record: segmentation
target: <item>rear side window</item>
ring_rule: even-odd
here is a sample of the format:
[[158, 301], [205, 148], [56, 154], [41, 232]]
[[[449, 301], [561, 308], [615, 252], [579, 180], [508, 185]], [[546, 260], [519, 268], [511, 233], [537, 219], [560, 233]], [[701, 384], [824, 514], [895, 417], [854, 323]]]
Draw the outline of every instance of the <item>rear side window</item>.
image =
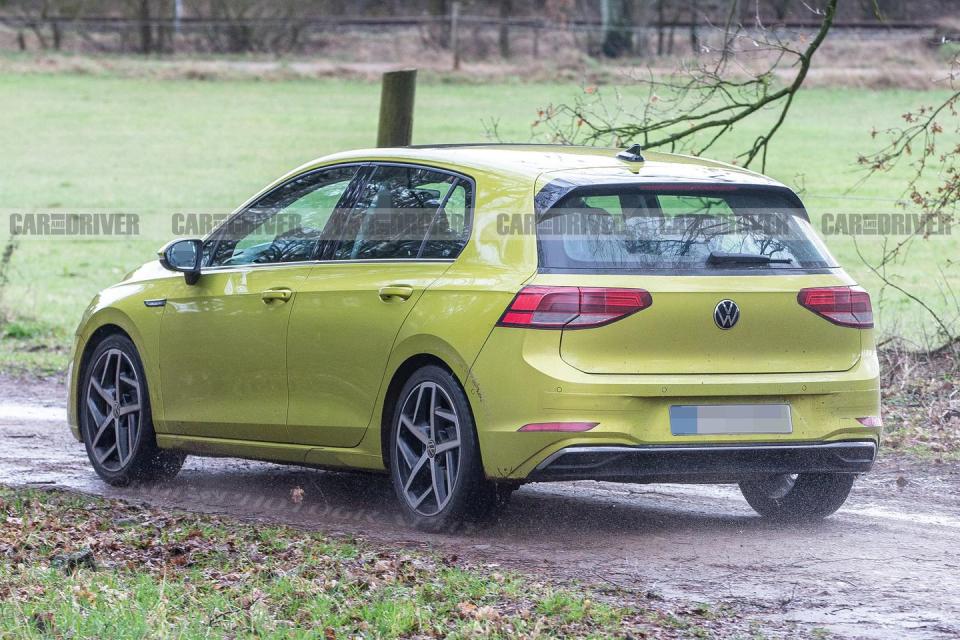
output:
[[548, 270], [627, 271], [717, 271], [727, 269], [796, 270], [834, 268], [836, 264], [795, 202], [776, 191], [743, 187], [728, 190], [692, 187], [656, 189], [619, 186], [606, 188], [593, 188], [586, 194], [573, 192], [537, 218], [537, 231], [541, 267]]
[[431, 228], [419, 257], [439, 259], [456, 257], [463, 249], [469, 237], [469, 214], [472, 209], [472, 202], [473, 194], [471, 186], [466, 180], [460, 179], [450, 190], [446, 201], [436, 214], [431, 224]]
[[325, 259], [344, 260], [454, 258], [461, 252], [469, 235], [469, 216], [472, 206], [472, 183], [456, 175], [421, 167], [378, 165], [363, 188], [353, 208], [335, 221], [332, 233], [336, 237]]

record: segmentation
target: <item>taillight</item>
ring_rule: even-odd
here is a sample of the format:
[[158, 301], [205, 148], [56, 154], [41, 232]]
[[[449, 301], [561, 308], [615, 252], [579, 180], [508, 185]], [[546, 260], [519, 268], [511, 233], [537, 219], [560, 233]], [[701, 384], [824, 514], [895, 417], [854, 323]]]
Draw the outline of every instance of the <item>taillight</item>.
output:
[[864, 329], [874, 327], [872, 308], [869, 294], [860, 287], [840, 286], [802, 289], [798, 294], [798, 301], [800, 305], [823, 317], [833, 323], [841, 326]]
[[545, 329], [578, 329], [602, 326], [616, 321], [652, 305], [652, 297], [649, 292], [639, 289], [567, 287], [527, 286], [520, 291], [500, 318], [497, 326]]

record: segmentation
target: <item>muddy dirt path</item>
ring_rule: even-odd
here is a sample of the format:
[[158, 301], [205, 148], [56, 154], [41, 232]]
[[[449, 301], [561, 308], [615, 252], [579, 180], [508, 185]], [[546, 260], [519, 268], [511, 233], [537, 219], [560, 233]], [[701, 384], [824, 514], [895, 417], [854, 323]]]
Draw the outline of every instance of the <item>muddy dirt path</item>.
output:
[[[960, 465], [930, 465], [885, 458], [872, 474], [860, 479], [844, 509], [817, 526], [774, 526], [757, 519], [734, 487], [663, 485], [636, 486], [589, 482], [527, 485], [518, 491], [498, 525], [456, 536], [429, 536], [411, 530], [400, 524], [386, 477], [318, 471], [238, 460], [190, 458], [176, 481], [153, 489], [114, 489], [99, 481], [87, 464], [83, 448], [72, 439], [64, 423], [63, 390], [56, 382], [0, 380], [0, 484], [53, 486], [197, 511], [226, 513], [317, 528], [397, 545], [426, 547], [516, 569], [605, 585], [644, 596], [723, 604], [777, 626], [789, 621], [809, 630], [820, 626], [845, 638], [960, 638]], [[291, 490], [299, 486], [306, 492], [298, 505], [290, 499]]]

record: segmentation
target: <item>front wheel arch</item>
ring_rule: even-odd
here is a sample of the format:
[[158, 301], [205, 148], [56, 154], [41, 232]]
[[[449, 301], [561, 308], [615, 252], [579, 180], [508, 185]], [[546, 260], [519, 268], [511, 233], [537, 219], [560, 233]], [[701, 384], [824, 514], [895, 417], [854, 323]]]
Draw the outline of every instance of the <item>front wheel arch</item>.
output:
[[[126, 486], [132, 483], [150, 483], [171, 478], [177, 474], [185, 458], [185, 454], [157, 448], [151, 408], [152, 404], [145, 368], [138, 346], [126, 332], [103, 327], [98, 336], [95, 330], [84, 350], [84, 360], [78, 376], [78, 427], [90, 461], [97, 474], [106, 482], [114, 486]], [[98, 455], [97, 442], [102, 436], [109, 437], [111, 425], [114, 441], [105, 443], [106, 452]], [[116, 455], [118, 463], [114, 469], [105, 462], [112, 455]], [[108, 375], [112, 360], [114, 364], [114, 375]], [[93, 412], [93, 425], [97, 425], [95, 436], [89, 411]], [[96, 373], [102, 362], [103, 369], [101, 374]], [[121, 443], [127, 444], [125, 457]], [[100, 382], [91, 382], [96, 374]], [[115, 374], [115, 384], [109, 385]], [[92, 407], [88, 412], [82, 413], [87, 407]]]
[[82, 396], [83, 391], [82, 386], [79, 381], [86, 369], [93, 354], [99, 345], [106, 339], [115, 335], [119, 335], [124, 337], [135, 343], [132, 337], [122, 328], [115, 324], [104, 324], [99, 327], [90, 335], [85, 344], [83, 350], [76, 368], [77, 384], [74, 392], [73, 402], [77, 412], [77, 419], [79, 423], [79, 411], [83, 401]]

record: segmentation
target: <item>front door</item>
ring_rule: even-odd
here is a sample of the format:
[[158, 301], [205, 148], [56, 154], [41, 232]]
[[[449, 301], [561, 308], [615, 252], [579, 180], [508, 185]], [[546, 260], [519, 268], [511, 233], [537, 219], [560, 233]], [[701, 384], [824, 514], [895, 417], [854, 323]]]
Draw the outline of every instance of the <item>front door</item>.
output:
[[288, 322], [301, 290], [312, 269], [321, 232], [358, 171], [357, 165], [315, 171], [298, 177], [269, 192], [225, 224], [205, 244], [203, 275], [195, 285], [180, 284], [171, 291], [166, 303], [160, 331], [160, 374], [165, 426], [170, 432], [195, 436], [277, 442], [285, 442], [288, 396], [286, 351]]
[[204, 274], [195, 286], [181, 284], [168, 297], [161, 324], [160, 367], [165, 422], [170, 431], [187, 435], [236, 439], [273, 441], [283, 439], [287, 399], [285, 351], [286, 331], [294, 296], [309, 272], [308, 266], [269, 268], [250, 267]]

